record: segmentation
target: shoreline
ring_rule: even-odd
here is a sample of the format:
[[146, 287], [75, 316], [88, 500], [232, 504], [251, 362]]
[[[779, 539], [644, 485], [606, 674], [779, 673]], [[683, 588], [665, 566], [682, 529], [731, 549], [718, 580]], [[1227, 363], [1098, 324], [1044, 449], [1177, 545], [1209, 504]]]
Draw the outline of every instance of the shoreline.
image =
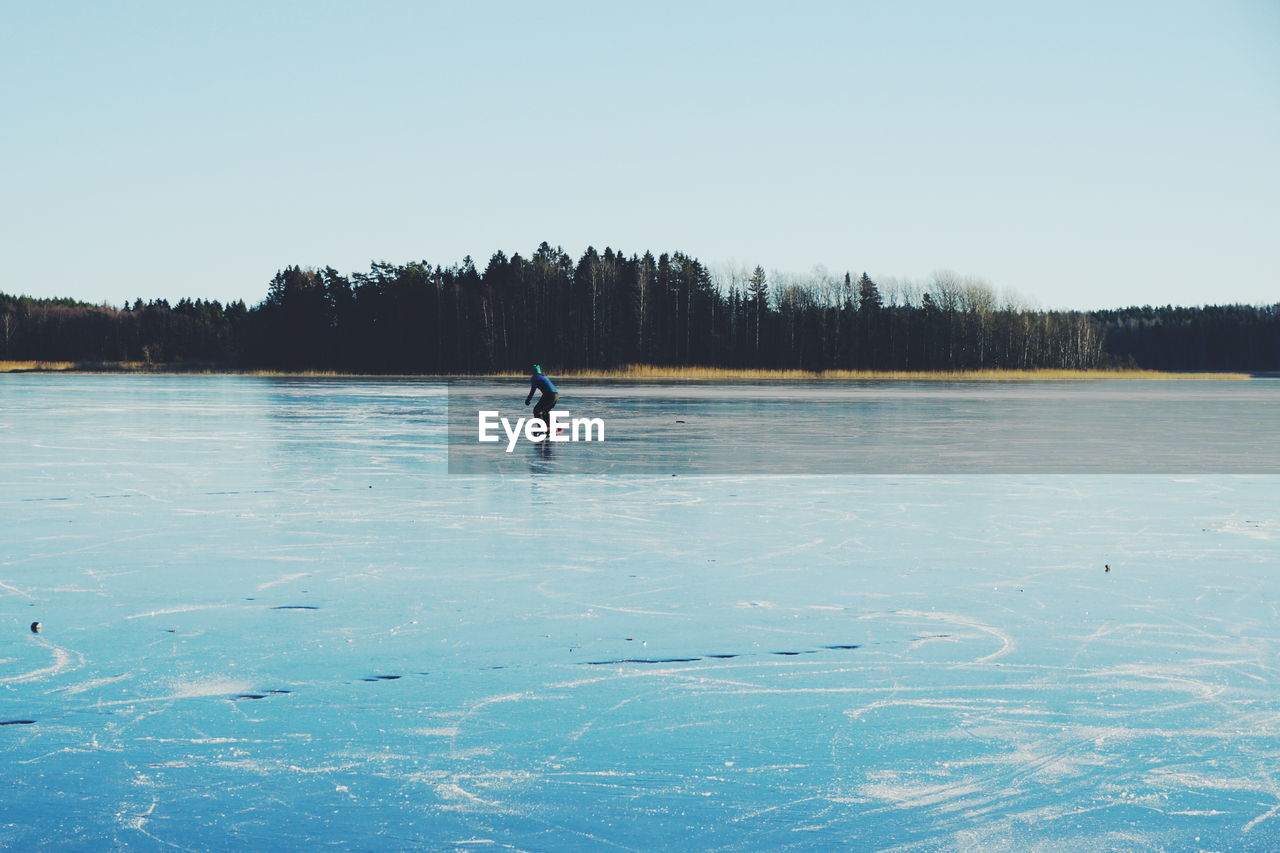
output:
[[[624, 368], [556, 371], [552, 374], [563, 379], [661, 381], [978, 381], [1003, 382], [1036, 381], [1162, 380], [1235, 381], [1275, 377], [1273, 372], [1209, 371], [1165, 371], [1134, 369], [984, 369], [945, 371], [859, 370], [829, 370], [767, 369], [630, 365]], [[380, 374], [317, 370], [289, 370], [240, 369], [204, 364], [165, 364], [20, 361], [0, 361], [0, 373], [178, 375], [210, 375], [319, 378], [511, 379], [526, 377], [525, 373], [501, 372], [465, 374], [392, 373]]]

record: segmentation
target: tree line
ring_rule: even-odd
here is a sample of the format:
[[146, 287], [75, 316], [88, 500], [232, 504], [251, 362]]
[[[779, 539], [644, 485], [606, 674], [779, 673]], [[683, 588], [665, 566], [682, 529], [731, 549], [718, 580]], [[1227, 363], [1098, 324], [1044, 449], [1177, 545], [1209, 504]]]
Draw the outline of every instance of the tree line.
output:
[[0, 294], [0, 360], [197, 364], [226, 367], [390, 373], [458, 374], [524, 370], [535, 360], [555, 370], [621, 367], [628, 364], [759, 368], [924, 370], [1134, 367], [1179, 370], [1280, 370], [1280, 306], [1137, 307], [1103, 311], [1044, 311], [1001, 297], [982, 282], [941, 272], [925, 283], [877, 282], [864, 274], [769, 275], [760, 267], [715, 275], [700, 261], [681, 252], [632, 254], [588, 248], [576, 262], [563, 249], [543, 243], [528, 257], [495, 252], [481, 271], [469, 257], [454, 265], [372, 263], [368, 271], [345, 275], [330, 267], [286, 266], [270, 280], [265, 298], [255, 306], [198, 299], [137, 301], [119, 308], [64, 299], [38, 299]]

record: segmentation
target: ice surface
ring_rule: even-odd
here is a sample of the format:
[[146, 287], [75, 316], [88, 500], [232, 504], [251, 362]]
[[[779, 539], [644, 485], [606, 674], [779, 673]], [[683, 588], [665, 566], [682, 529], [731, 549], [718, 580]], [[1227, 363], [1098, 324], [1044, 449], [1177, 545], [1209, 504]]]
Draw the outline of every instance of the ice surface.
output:
[[689, 383], [673, 387], [626, 383], [583, 383], [563, 395], [556, 412], [566, 418], [597, 418], [606, 429], [605, 443], [526, 443], [516, 453], [495, 422], [491, 444], [478, 441], [479, 413], [496, 411], [512, 425], [531, 412], [520, 405], [519, 384], [472, 380], [450, 383], [448, 461], [450, 473], [678, 474], [1104, 474], [1259, 473], [1280, 474], [1280, 443], [1264, 425], [1280, 423], [1280, 382], [1195, 381], [1010, 383], [1006, 382]]
[[[6, 777], [0, 847], [91, 849], [789, 850], [1273, 850], [1280, 846], [1280, 581], [1280, 478], [1236, 475], [754, 476], [545, 476], [533, 466], [506, 476], [446, 475], [443, 386], [429, 382], [137, 376], [0, 376], [0, 631], [0, 742]], [[1247, 430], [1275, 436], [1276, 409], [1260, 404]], [[636, 391], [643, 407], [664, 390]]]

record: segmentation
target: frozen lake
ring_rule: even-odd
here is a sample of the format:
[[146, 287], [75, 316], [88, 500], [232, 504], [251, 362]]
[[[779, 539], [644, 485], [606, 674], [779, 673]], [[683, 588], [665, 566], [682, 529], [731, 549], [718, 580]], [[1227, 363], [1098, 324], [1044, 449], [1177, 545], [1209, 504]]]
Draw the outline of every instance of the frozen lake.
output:
[[[667, 430], [648, 450], [620, 441], [611, 452], [653, 460], [650, 471], [548, 477], [568, 459], [521, 447], [500, 476], [447, 474], [446, 386], [434, 382], [197, 377], [4, 375], [0, 377], [0, 738], [5, 774], [0, 843], [4, 848], [107, 849], [749, 850], [1272, 851], [1280, 846], [1280, 476], [1240, 473], [1242, 458], [1280, 434], [1280, 382], [972, 386], [592, 387], [578, 397], [609, 401], [611, 416], [653, 418]], [[1170, 472], [1180, 459], [1121, 476], [1045, 469], [981, 475], [963, 472], [766, 476], [702, 473], [693, 429], [738, 397], [786, 402], [803, 434], [806, 410], [840, 414], [864, 395], [982, 420], [995, 402], [1049, 399], [1052, 417], [1107, 401], [1142, 399], [1157, 422], [1168, 412], [1216, 450], [1218, 464]], [[512, 382], [513, 412], [526, 389]]]

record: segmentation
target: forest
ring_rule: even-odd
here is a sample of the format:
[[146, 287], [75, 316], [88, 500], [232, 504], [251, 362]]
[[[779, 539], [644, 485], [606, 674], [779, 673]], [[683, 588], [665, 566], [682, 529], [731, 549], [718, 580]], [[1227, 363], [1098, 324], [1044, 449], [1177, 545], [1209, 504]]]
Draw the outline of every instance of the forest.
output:
[[924, 283], [876, 282], [865, 274], [768, 275], [763, 269], [716, 275], [697, 259], [681, 252], [632, 254], [588, 248], [576, 262], [563, 249], [543, 243], [528, 258], [496, 251], [481, 270], [469, 257], [454, 265], [372, 263], [367, 271], [345, 275], [330, 267], [287, 266], [274, 275], [260, 304], [185, 298], [173, 305], [162, 299], [118, 307], [0, 294], [0, 360], [159, 365], [411, 374], [475, 374], [526, 370], [536, 360], [552, 371], [615, 368], [633, 364], [742, 368], [912, 370], [1141, 368], [1159, 370], [1280, 371], [1280, 305], [1149, 306], [1093, 311], [1038, 310], [997, 294], [983, 282], [941, 272]]

